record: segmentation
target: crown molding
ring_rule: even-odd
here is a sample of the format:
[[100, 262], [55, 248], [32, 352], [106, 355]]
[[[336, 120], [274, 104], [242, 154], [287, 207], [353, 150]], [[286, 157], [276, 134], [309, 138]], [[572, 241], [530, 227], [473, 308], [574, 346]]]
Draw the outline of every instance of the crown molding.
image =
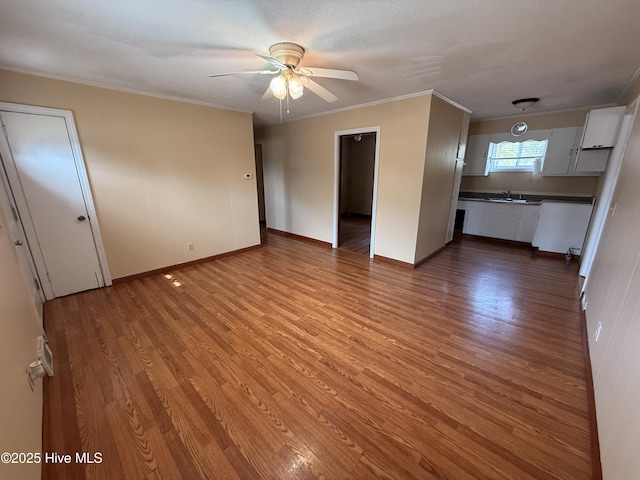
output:
[[218, 109], [243, 113], [253, 114], [253, 111], [248, 111], [196, 100], [155, 93], [123, 87], [117, 87], [95, 82], [68, 77], [62, 75], [50, 74], [12, 66], [0, 64], [0, 69], [25, 74], [78, 84], [127, 93], [145, 96], [178, 102], [198, 105]]

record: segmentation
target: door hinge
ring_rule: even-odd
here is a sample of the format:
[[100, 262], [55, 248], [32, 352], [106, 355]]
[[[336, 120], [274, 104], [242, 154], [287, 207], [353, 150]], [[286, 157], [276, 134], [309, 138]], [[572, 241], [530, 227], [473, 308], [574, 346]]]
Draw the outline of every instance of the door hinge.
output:
[[18, 222], [19, 219], [18, 216], [16, 209], [12, 206], [11, 205], [11, 209], [12, 215], [13, 217], [15, 222]]
[[2, 128], [4, 135], [7, 139], [8, 141], [8, 134], [6, 128], [6, 127], [3, 122], [2, 124]]
[[35, 285], [37, 290], [41, 290], [40, 284], [37, 278], [34, 278]]

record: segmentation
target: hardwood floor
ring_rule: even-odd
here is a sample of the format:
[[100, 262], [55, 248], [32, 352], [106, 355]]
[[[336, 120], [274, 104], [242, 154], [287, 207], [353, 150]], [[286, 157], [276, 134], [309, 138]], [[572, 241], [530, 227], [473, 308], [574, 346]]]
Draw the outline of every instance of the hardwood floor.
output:
[[343, 216], [340, 219], [340, 235], [339, 248], [345, 250], [366, 255], [370, 254], [371, 218], [371, 217], [357, 215]]
[[589, 427], [577, 285], [577, 267], [554, 259], [533, 257], [528, 250], [462, 238], [414, 271], [372, 262], [366, 256], [325, 248], [276, 235], [268, 235], [262, 248], [179, 270], [63, 298], [46, 303], [46, 328], [56, 363], [56, 376], [45, 380], [44, 452], [101, 452], [102, 464], [43, 464], [43, 479], [374, 479], [591, 479]]

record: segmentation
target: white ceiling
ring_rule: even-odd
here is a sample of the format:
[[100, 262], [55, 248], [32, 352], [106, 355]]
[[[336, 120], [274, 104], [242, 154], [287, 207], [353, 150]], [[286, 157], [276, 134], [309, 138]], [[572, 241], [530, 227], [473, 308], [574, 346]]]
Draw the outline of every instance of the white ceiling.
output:
[[284, 41], [298, 43], [308, 50], [301, 65], [355, 70], [361, 79], [357, 82], [321, 78], [316, 81], [340, 98], [331, 105], [309, 92], [292, 103], [288, 120], [433, 89], [471, 110], [475, 119], [515, 114], [511, 101], [523, 97], [541, 97], [531, 113], [616, 103], [640, 65], [640, 0], [297, 0], [0, 0], [0, 64], [9, 68], [87, 83], [166, 96], [255, 113], [255, 125], [279, 123], [278, 99], [260, 100], [272, 77], [243, 75], [208, 79], [208, 73], [269, 68], [269, 63], [252, 54], [268, 55], [269, 45]]

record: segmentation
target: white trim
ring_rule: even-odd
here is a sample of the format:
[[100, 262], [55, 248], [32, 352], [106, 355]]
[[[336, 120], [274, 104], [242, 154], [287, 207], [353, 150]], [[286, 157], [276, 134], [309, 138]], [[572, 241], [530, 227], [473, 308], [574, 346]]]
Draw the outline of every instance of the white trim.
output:
[[511, 115], [505, 115], [493, 117], [479, 117], [471, 119], [471, 123], [495, 121], [509, 119], [523, 119], [534, 116], [558, 114], [568, 112], [572, 112], [584, 110], [589, 111], [593, 109], [606, 108], [620, 106], [614, 103], [609, 103], [607, 104], [603, 104], [578, 107], [556, 110], [528, 113], [515, 113]]
[[[97, 254], [98, 260], [102, 273], [104, 286], [108, 286], [112, 285], [112, 279], [109, 270], [94, 203], [91, 191], [85, 164], [72, 112], [68, 110], [0, 102], [0, 111], [59, 117], [63, 118], [65, 122], [73, 155], [82, 193], [84, 198], [84, 202], [89, 216], [91, 230]], [[51, 292], [48, 292], [47, 299], [52, 299]], [[41, 282], [43, 287], [45, 287], [46, 282]]]
[[317, 113], [303, 116], [283, 122], [284, 123], [289, 123], [305, 119], [313, 118], [348, 111], [355, 110], [392, 102], [429, 95], [433, 95], [470, 114], [472, 111], [451, 100], [445, 96], [432, 89], [428, 90], [394, 97], [365, 103]]
[[202, 101], [149, 92], [125, 87], [117, 87], [97, 82], [88, 81], [60, 75], [46, 73], [0, 64], [0, 69], [36, 76], [62, 81], [89, 86], [127, 93], [157, 98], [166, 100], [198, 105], [208, 107], [242, 113], [254, 114], [254, 112], [206, 102]]
[[340, 137], [350, 135], [368, 133], [375, 133], [376, 137], [374, 167], [374, 176], [371, 221], [370, 250], [369, 254], [370, 258], [374, 258], [377, 206], [379, 167], [380, 136], [381, 126], [371, 126], [338, 131], [334, 131], [334, 198], [333, 221], [332, 249], [338, 247], [338, 229], [340, 213], [340, 205], [339, 201], [340, 195], [340, 174], [341, 146]]
[[463, 111], [468, 114], [473, 114], [472, 110], [469, 109], [454, 101], [442, 94], [435, 90], [432, 90], [432, 94], [434, 95], [455, 107]]

